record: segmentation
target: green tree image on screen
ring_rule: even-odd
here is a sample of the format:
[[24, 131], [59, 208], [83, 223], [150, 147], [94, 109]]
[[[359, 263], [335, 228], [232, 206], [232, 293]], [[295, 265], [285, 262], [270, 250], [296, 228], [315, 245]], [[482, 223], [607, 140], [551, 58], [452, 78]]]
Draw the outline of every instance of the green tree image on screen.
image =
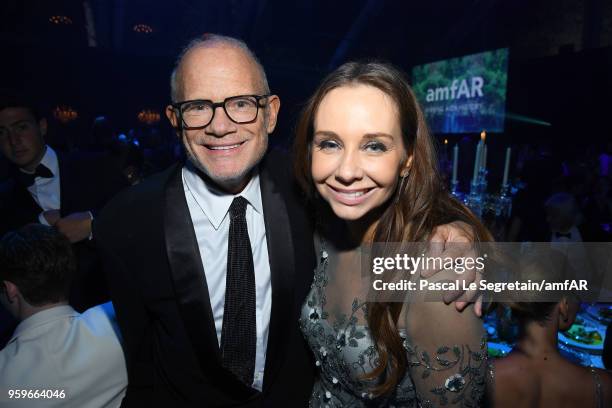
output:
[[426, 116], [429, 127], [435, 133], [460, 133], [479, 132], [484, 129], [494, 132], [502, 132], [504, 128], [508, 57], [508, 48], [495, 50], [431, 63], [414, 67], [412, 73], [413, 87]]

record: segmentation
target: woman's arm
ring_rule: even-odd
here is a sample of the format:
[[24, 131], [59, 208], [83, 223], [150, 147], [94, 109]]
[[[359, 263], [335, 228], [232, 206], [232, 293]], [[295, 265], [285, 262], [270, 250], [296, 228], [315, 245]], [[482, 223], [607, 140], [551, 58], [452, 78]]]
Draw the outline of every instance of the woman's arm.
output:
[[[461, 312], [457, 311], [453, 304], [448, 305], [441, 301], [424, 300], [428, 293], [419, 292], [405, 304], [405, 324], [407, 337], [404, 343], [407, 354], [409, 371], [415, 385], [418, 398], [423, 406], [436, 406], [445, 405], [465, 407], [481, 406], [484, 398], [486, 385], [487, 353], [485, 331], [481, 319], [474, 314], [471, 305]], [[443, 271], [430, 278], [429, 282], [451, 281], [455, 279], [455, 273], [451, 271]]]

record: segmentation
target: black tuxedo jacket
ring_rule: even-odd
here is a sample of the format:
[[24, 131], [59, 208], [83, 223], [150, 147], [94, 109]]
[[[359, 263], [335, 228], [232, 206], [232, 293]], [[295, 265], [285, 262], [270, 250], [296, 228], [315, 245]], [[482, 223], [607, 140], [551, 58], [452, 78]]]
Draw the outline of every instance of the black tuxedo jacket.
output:
[[182, 164], [177, 164], [117, 196], [94, 222], [94, 234], [104, 257], [112, 297], [123, 338], [127, 364], [129, 385], [122, 407], [165, 406], [189, 406], [212, 407], [239, 406], [306, 406], [312, 387], [315, 369], [311, 354], [298, 327], [299, 311], [311, 284], [315, 262], [311, 228], [293, 188], [285, 156], [269, 152], [260, 165], [260, 183], [271, 272], [272, 304], [263, 388], [261, 393], [244, 385], [223, 368], [209, 298], [206, 280], [194, 230], [185, 198], [181, 175]]
[[[62, 217], [75, 212], [91, 211], [95, 218], [100, 209], [120, 190], [128, 185], [126, 180], [105, 156], [88, 154], [64, 154], [57, 152], [60, 177], [60, 212]], [[86, 240], [75, 244], [73, 248], [77, 257], [78, 271], [73, 283], [69, 303], [79, 311], [82, 311], [94, 305], [108, 301], [109, 295], [100, 266], [100, 260], [92, 242]], [[0, 220], [0, 235], [30, 223], [39, 223], [39, 214], [43, 211], [32, 197], [27, 188], [17, 183], [12, 176], [4, 200], [2, 220]], [[12, 167], [11, 172], [19, 171], [16, 167]]]
[[[94, 215], [121, 189], [127, 186], [127, 183], [120, 173], [105, 156], [89, 154], [65, 154], [57, 152], [60, 177], [60, 195], [61, 205], [60, 212], [62, 216], [81, 211], [91, 211]], [[4, 220], [1, 233], [30, 223], [38, 223], [38, 217], [42, 210], [25, 187], [19, 185], [12, 179], [10, 189], [7, 193], [5, 208], [11, 215]], [[15, 167], [11, 167], [11, 175], [20, 170]]]

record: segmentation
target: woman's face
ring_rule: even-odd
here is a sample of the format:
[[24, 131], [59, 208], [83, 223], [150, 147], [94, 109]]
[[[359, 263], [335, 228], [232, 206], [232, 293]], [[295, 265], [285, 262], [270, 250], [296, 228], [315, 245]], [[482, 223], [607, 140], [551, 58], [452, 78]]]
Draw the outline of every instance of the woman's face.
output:
[[342, 219], [350, 221], [357, 220], [381, 206], [393, 195], [406, 162], [406, 150], [403, 142], [397, 106], [391, 97], [377, 88], [361, 84], [335, 88], [323, 98], [315, 115], [312, 148], [312, 178], [319, 193], [330, 205], [335, 214]]

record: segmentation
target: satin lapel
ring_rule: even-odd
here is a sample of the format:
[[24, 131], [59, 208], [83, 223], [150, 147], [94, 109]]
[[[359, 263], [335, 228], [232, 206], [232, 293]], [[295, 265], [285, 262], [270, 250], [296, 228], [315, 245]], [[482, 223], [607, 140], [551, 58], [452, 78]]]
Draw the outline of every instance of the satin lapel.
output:
[[[272, 293], [272, 303], [264, 378], [264, 391], [269, 386], [283, 361], [286, 350], [286, 346], [293, 331], [290, 325], [297, 325], [297, 321], [291, 321], [292, 312], [294, 308], [294, 250], [289, 217], [284, 198], [281, 193], [280, 186], [276, 185], [269, 172], [262, 166], [260, 177], [261, 192], [265, 223], [267, 244], [271, 271]], [[286, 337], [283, 342], [283, 333]]]
[[66, 216], [78, 209], [78, 210], [82, 210], [80, 205], [84, 199], [78, 195], [83, 194], [82, 187], [83, 183], [81, 178], [83, 177], [83, 169], [79, 169], [79, 166], [75, 166], [75, 157], [59, 152], [57, 153], [60, 178], [60, 210], [61, 216]]
[[68, 167], [68, 162], [69, 160], [67, 156], [61, 153], [57, 153], [59, 171], [60, 191], [60, 212], [61, 216], [65, 216], [69, 214], [67, 211], [71, 201], [71, 197], [69, 197], [68, 191], [71, 189], [66, 186], [70, 186], [72, 173]]
[[15, 221], [24, 223], [36, 222], [38, 216], [43, 210], [34, 199], [28, 190], [24, 187], [16, 186], [14, 190], [14, 199], [12, 207], [10, 210], [16, 212], [13, 214], [9, 213], [14, 219], [8, 220], [10, 225], [15, 228], [23, 226], [21, 225], [14, 224]]
[[228, 394], [241, 398], [248, 398], [255, 392], [241, 383], [221, 366], [221, 358], [205, 275], [194, 229], [185, 197], [182, 181], [182, 166], [177, 165], [176, 170], [171, 174], [166, 187], [164, 207], [164, 231], [167, 251], [171, 272], [184, 326], [199, 362], [202, 371], [210, 382], [217, 385], [218, 389], [225, 389]]
[[12, 179], [7, 186], [10, 193], [8, 201], [9, 206], [7, 207], [9, 211], [6, 224], [10, 229], [19, 228], [27, 223], [38, 222], [38, 216], [43, 210], [38, 204], [26, 187], [17, 182], [18, 177], [17, 173], [19, 170], [16, 166], [10, 165], [9, 170], [9, 176]]

